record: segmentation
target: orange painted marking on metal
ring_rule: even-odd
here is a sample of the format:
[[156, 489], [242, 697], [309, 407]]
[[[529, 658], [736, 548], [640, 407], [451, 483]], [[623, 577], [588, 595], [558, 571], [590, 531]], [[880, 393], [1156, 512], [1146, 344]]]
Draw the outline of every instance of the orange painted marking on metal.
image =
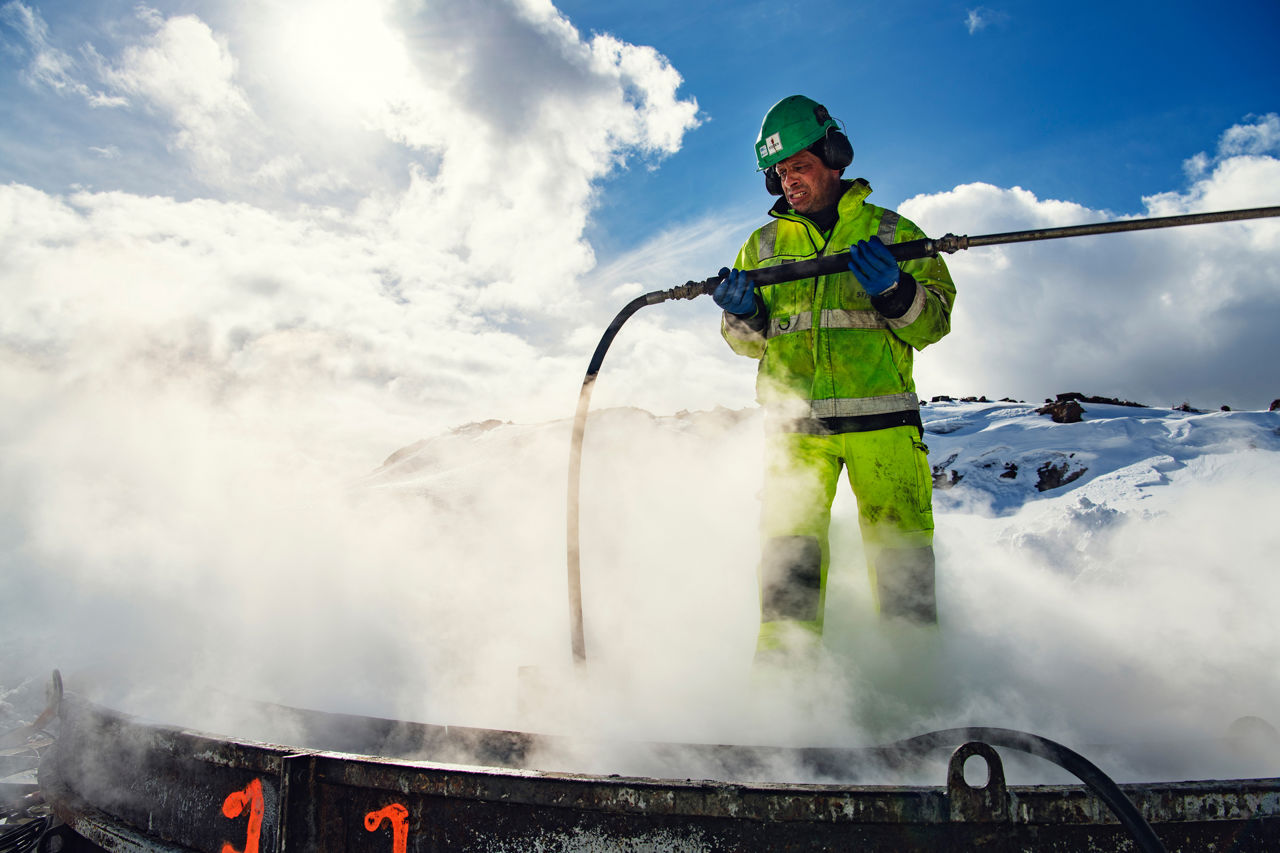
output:
[[[226, 797], [222, 806], [223, 815], [232, 819], [239, 817], [243, 812], [246, 804], [250, 809], [246, 834], [246, 843], [243, 853], [259, 853], [259, 848], [264, 806], [262, 785], [260, 779], [253, 779], [243, 791], [234, 792]], [[221, 853], [240, 853], [228, 842], [222, 846]]]
[[393, 853], [407, 853], [408, 825], [408, 809], [400, 803], [393, 803], [381, 809], [366, 814], [364, 821], [367, 830], [371, 832], [377, 831], [385, 819], [391, 824], [393, 837]]

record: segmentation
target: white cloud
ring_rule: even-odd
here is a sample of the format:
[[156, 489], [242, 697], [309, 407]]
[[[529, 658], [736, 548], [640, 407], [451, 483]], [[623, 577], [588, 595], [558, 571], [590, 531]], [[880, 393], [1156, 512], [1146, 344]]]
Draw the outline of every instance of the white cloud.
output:
[[1245, 155], [1274, 155], [1280, 152], [1280, 115], [1269, 113], [1262, 116], [1251, 116], [1246, 119], [1246, 123], [1235, 125], [1223, 132], [1219, 139], [1216, 154], [1212, 157], [1205, 152], [1199, 152], [1186, 160], [1183, 165], [1188, 177], [1194, 180], [1200, 177], [1215, 164], [1229, 158]]
[[236, 82], [237, 63], [230, 54], [225, 39], [218, 37], [205, 23], [192, 15], [164, 19], [152, 9], [141, 13], [155, 30], [139, 45], [126, 46], [118, 66], [107, 71], [107, 79], [119, 90], [139, 97], [170, 118], [176, 128], [174, 144], [190, 153], [200, 169], [218, 177], [228, 173], [239, 156], [242, 140], [254, 138], [255, 117], [246, 95]]
[[34, 87], [47, 87], [60, 95], [76, 94], [95, 106], [122, 106], [123, 100], [94, 90], [82, 80], [80, 65], [73, 56], [51, 43], [48, 25], [37, 10], [16, 0], [12, 0], [0, 7], [0, 23], [16, 31], [26, 42], [25, 52], [30, 54], [30, 59], [21, 76]]
[[638, 147], [642, 150], [672, 153], [677, 150], [685, 132], [697, 126], [696, 103], [677, 99], [676, 92], [682, 81], [681, 75], [652, 47], [631, 45], [607, 35], [598, 35], [591, 42], [592, 68], [610, 79], [626, 93], [625, 102], [628, 107], [624, 120], [612, 133], [624, 143]]
[[320, 217], [292, 221], [248, 206], [84, 193], [58, 200], [21, 186], [0, 189], [11, 246], [2, 274], [9, 309], [0, 323], [0, 345], [15, 353], [56, 353], [47, 381], [56, 384], [69, 376], [154, 375], [165, 382], [191, 382], [211, 395], [206, 404], [284, 395], [299, 404], [298, 417], [310, 417], [323, 409], [322, 397], [378, 400], [391, 407], [438, 401], [440, 417], [457, 417], [477, 406], [478, 413], [524, 396], [523, 383], [539, 375], [540, 356], [466, 303], [475, 279], [455, 256], [425, 247], [409, 254], [379, 233], [384, 223], [326, 222]]
[[1236, 125], [1224, 132], [1220, 140], [1219, 149], [1219, 158], [1247, 154], [1259, 155], [1280, 153], [1280, 115], [1269, 113], [1248, 124]]
[[[959, 289], [951, 336], [917, 357], [917, 378], [924, 394], [1010, 396], [1027, 400], [1067, 391], [1123, 397], [1156, 405], [1264, 407], [1278, 394], [1272, 367], [1280, 358], [1272, 328], [1280, 314], [1280, 298], [1269, 284], [1280, 265], [1280, 222], [1263, 220], [970, 249], [946, 258]], [[1056, 200], [1042, 200], [1024, 190], [976, 184], [908, 200], [899, 208], [929, 233], [982, 234], [1106, 221], [1107, 214]], [[1145, 198], [1148, 216], [1268, 206], [1274, 202], [1267, 189], [1280, 184], [1280, 159], [1242, 153], [1218, 159], [1213, 169], [1185, 190]]]
[[987, 7], [981, 6], [966, 10], [965, 25], [968, 32], [971, 36], [991, 26], [1005, 23], [1010, 18], [1007, 12]]
[[[219, 32], [197, 17], [140, 9], [144, 32], [135, 40], [91, 52], [103, 80], [157, 117], [173, 148], [210, 187], [210, 198], [185, 201], [101, 190], [58, 197], [18, 185], [0, 188], [0, 216], [5, 222], [0, 282], [8, 308], [0, 322], [0, 349], [24, 367], [21, 382], [35, 397], [129, 376], [120, 405], [146, 408], [144, 388], [255, 419], [260, 405], [270, 408], [313, 448], [340, 443], [337, 456], [357, 466], [404, 439], [407, 419], [418, 419], [411, 434], [498, 412], [507, 417], [556, 417], [572, 406], [582, 354], [564, 343], [581, 322], [580, 278], [595, 262], [582, 233], [601, 178], [631, 157], [658, 158], [678, 148], [682, 134], [696, 124], [696, 103], [678, 96], [679, 76], [657, 52], [608, 39], [585, 40], [550, 6], [477, 7], [463, 2], [416, 11], [412, 6], [334, 3], [301, 12], [295, 5], [257, 6]], [[362, 153], [381, 158], [394, 147], [401, 178], [362, 184]], [[297, 205], [298, 200], [346, 190], [332, 205]], [[314, 37], [310, 54], [287, 52], [301, 33]], [[493, 47], [502, 47], [514, 63], [494, 63]], [[103, 158], [136, 154], [98, 146]], [[383, 147], [367, 147], [371, 131], [382, 137]], [[302, 76], [284, 75], [281, 58]], [[332, 122], [313, 123], [327, 110]]]
[[1209, 156], [1204, 152], [1200, 152], [1184, 161], [1183, 166], [1183, 170], [1187, 177], [1193, 180], [1200, 177], [1208, 168], [1211, 162]]

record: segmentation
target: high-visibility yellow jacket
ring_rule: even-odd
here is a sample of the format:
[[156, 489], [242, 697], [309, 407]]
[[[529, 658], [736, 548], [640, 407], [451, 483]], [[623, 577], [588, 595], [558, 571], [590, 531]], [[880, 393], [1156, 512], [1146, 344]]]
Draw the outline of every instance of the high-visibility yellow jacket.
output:
[[[913, 353], [948, 334], [955, 289], [945, 264], [939, 257], [901, 263], [899, 283], [887, 293], [870, 298], [851, 271], [758, 288], [757, 313], [746, 317], [724, 313], [721, 332], [734, 352], [760, 360], [756, 393], [773, 427], [787, 431], [842, 433], [921, 423], [913, 376]], [[811, 221], [792, 212], [783, 199], [770, 211], [771, 221], [750, 235], [733, 264], [737, 269], [750, 270], [847, 251], [853, 244], [877, 234], [885, 244], [926, 237], [915, 224], [890, 210], [864, 202], [872, 188], [863, 180], [845, 181], [837, 222], [829, 236], [824, 236]]]

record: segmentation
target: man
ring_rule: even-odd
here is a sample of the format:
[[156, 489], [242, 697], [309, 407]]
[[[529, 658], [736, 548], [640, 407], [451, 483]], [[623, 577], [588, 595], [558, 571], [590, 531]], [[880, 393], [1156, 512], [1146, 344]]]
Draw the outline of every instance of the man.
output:
[[[756, 393], [766, 415], [766, 460], [762, 508], [761, 619], [756, 659], [769, 660], [790, 647], [812, 648], [821, 642], [829, 557], [830, 510], [842, 468], [847, 467], [875, 597], [881, 617], [924, 626], [936, 626], [931, 474], [912, 374], [913, 353], [948, 333], [955, 289], [943, 260], [937, 258], [897, 263], [884, 245], [925, 237], [914, 224], [890, 210], [865, 202], [872, 189], [866, 181], [841, 179], [853, 156], [851, 143], [822, 105], [799, 94], [779, 101], [765, 116], [755, 150], [769, 192], [782, 196], [769, 212], [771, 221], [750, 235], [713, 297], [723, 310], [722, 333], [734, 352], [760, 360]], [[850, 271], [753, 289], [749, 270], [850, 251]]]

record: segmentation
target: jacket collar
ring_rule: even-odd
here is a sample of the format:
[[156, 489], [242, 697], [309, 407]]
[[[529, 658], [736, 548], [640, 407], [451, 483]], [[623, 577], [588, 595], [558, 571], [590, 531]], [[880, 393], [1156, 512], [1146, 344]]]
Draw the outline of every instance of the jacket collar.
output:
[[[841, 218], [853, 214], [862, 204], [865, 199], [873, 190], [863, 177], [851, 180], [842, 180], [843, 193], [838, 203], [838, 207]], [[797, 217], [808, 220], [801, 214], [795, 213], [787, 203], [785, 196], [778, 199], [769, 211], [770, 216], [790, 218]]]

